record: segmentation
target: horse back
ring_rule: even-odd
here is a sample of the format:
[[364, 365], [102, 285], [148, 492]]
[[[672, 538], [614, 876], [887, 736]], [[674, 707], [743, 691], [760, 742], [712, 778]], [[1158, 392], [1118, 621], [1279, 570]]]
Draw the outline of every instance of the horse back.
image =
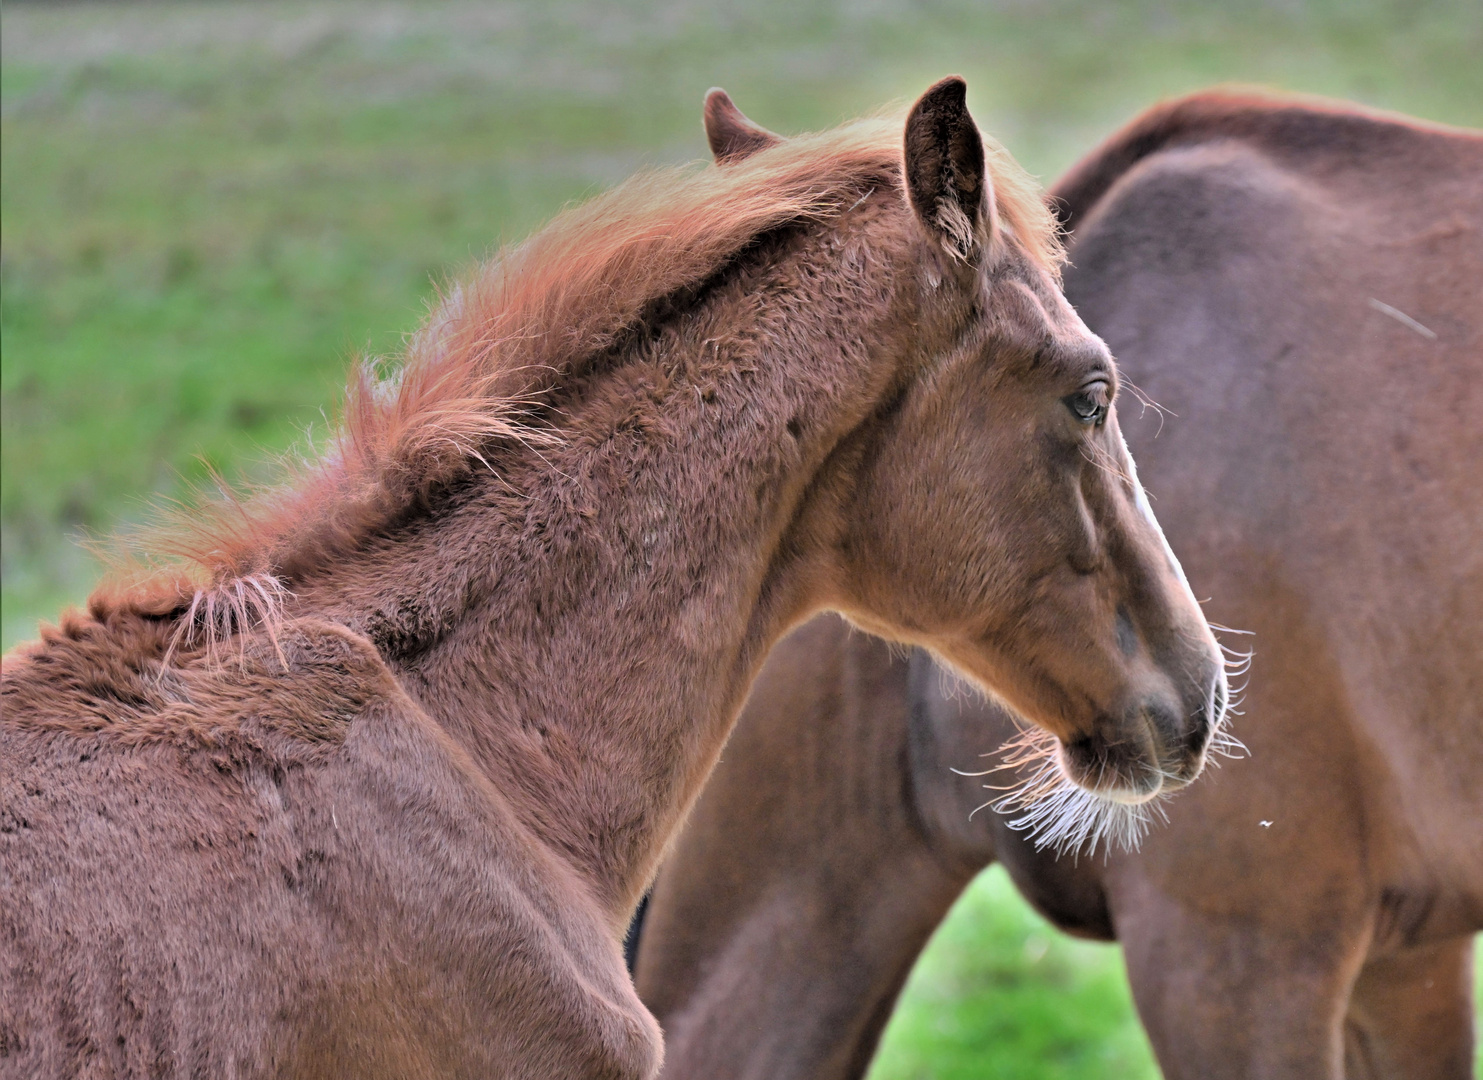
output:
[[[1215, 622], [1255, 632], [1251, 687], [1238, 732], [1271, 767], [1201, 782], [1182, 821], [1272, 819], [1348, 831], [1332, 840], [1336, 875], [1368, 880], [1375, 892], [1413, 898], [1406, 937], [1470, 928], [1483, 887], [1483, 853], [1458, 822], [1482, 816], [1474, 744], [1483, 719], [1483, 499], [1474, 464], [1483, 458], [1483, 294], [1483, 136], [1351, 109], [1220, 93], [1185, 99], [1142, 116], [1069, 173], [1053, 192], [1074, 232], [1066, 291], [1091, 327], [1107, 340], [1131, 382], [1170, 415], [1126, 407], [1121, 421], [1162, 524]], [[1280, 874], [1279, 837], [1264, 832], [1224, 861], [1239, 876], [1246, 859]], [[1149, 850], [1179, 844], [1178, 823]], [[1260, 893], [1231, 879], [1232, 891]]]
[[1398, 207], [1413, 204], [1423, 215], [1426, 189], [1457, 182], [1463, 193], [1478, 198], [1477, 165], [1483, 157], [1483, 133], [1321, 99], [1219, 89], [1190, 95], [1148, 109], [1071, 167], [1048, 192], [1050, 203], [1068, 232], [1077, 233], [1093, 210], [1106, 210], [1113, 188], [1128, 184], [1148, 162], [1175, 151], [1225, 144], [1244, 147], [1280, 163], [1291, 175], [1323, 180], [1367, 202], [1379, 197]]

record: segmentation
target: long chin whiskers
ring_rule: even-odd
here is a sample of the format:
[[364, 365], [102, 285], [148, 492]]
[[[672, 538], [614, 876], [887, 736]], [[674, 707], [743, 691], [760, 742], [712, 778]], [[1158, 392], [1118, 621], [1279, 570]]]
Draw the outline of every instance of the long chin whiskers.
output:
[[1026, 833], [1038, 850], [1053, 849], [1058, 857], [1063, 854], [1095, 856], [1100, 846], [1105, 859], [1115, 848], [1135, 852], [1153, 822], [1167, 820], [1157, 798], [1135, 806], [1114, 801], [1078, 787], [1062, 772], [1057, 760], [1058, 740], [1049, 732], [1027, 727], [1004, 745], [1002, 764], [973, 776], [1007, 773], [1016, 778], [1008, 785], [985, 784], [985, 789], [1005, 792], [974, 809], [973, 814], [986, 808], [1009, 818], [1008, 827]]
[[[1097, 795], [1075, 784], [1063, 773], [1058, 760], [1059, 741], [1050, 732], [1025, 726], [999, 750], [1000, 764], [978, 772], [951, 771], [963, 776], [976, 777], [1006, 774], [1013, 779], [1007, 784], [984, 784], [984, 789], [1003, 793], [973, 809], [969, 818], [986, 809], [1009, 818], [1008, 827], [1026, 834], [1038, 850], [1053, 849], [1058, 857], [1064, 854], [1095, 856], [1100, 846], [1105, 860], [1114, 849], [1135, 852], [1152, 826], [1168, 821], [1162, 794], [1140, 804], [1127, 804]], [[1239, 759], [1252, 756], [1246, 745], [1229, 730], [1232, 718], [1244, 715], [1241, 706], [1255, 650], [1239, 650], [1220, 642], [1228, 685], [1228, 701], [1207, 740], [1206, 763], [1218, 767], [1223, 758]], [[1211, 623], [1212, 630], [1228, 634], [1251, 635], [1247, 632]], [[1178, 784], [1180, 779], [1166, 773], [1163, 777]]]

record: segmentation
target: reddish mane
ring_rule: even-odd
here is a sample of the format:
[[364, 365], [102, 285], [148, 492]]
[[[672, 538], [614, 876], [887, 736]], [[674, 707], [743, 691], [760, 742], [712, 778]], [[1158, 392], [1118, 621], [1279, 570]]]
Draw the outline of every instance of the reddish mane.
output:
[[[649, 304], [709, 277], [761, 233], [787, 223], [825, 220], [882, 183], [900, 184], [901, 124], [892, 118], [860, 121], [823, 134], [793, 138], [734, 165], [651, 170], [561, 215], [527, 240], [500, 253], [448, 293], [411, 341], [395, 375], [383, 379], [373, 362], [361, 361], [352, 371], [340, 425], [324, 453], [288, 464], [286, 481], [239, 499], [229, 494], [201, 500], [145, 534], [113, 583], [96, 592], [89, 603], [98, 616], [117, 605], [164, 616], [188, 608], [208, 639], [271, 619], [286, 585], [435, 498], [435, 492], [496, 460], [501, 442], [553, 440], [537, 414], [544, 396], [612, 346]], [[1055, 273], [1062, 257], [1058, 231], [1036, 184], [992, 141], [986, 147], [999, 220], [1033, 261]]]

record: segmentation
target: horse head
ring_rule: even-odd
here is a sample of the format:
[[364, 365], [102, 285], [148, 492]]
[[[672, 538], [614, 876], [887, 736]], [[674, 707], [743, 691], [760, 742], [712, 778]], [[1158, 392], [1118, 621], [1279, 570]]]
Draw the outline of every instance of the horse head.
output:
[[[1024, 203], [1024, 192], [998, 192], [959, 78], [932, 87], [911, 110], [905, 125], [902, 181], [890, 279], [892, 316], [877, 326], [883, 348], [902, 358], [888, 403], [841, 441], [810, 500], [814, 535], [827, 536], [828, 603], [868, 630], [929, 649], [1056, 739], [1046, 748], [1062, 776], [1103, 799], [1138, 805], [1196, 778], [1228, 704], [1222, 655], [1148, 502], [1118, 425], [1118, 407], [1127, 397], [1109, 349], [1084, 324], [1062, 294], [1054, 254], [1047, 258], [1004, 211], [1006, 198]], [[706, 131], [719, 163], [729, 165], [782, 141], [742, 116], [721, 91], [707, 97]], [[864, 288], [885, 288], [867, 269]]]

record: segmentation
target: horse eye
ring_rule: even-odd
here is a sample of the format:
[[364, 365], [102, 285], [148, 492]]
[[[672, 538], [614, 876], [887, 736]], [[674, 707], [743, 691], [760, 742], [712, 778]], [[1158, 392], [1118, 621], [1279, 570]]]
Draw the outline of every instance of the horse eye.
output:
[[1085, 386], [1075, 393], [1066, 397], [1063, 401], [1080, 422], [1087, 425], [1100, 425], [1105, 421], [1109, 403], [1107, 399], [1108, 385], [1105, 381], [1098, 380]]

